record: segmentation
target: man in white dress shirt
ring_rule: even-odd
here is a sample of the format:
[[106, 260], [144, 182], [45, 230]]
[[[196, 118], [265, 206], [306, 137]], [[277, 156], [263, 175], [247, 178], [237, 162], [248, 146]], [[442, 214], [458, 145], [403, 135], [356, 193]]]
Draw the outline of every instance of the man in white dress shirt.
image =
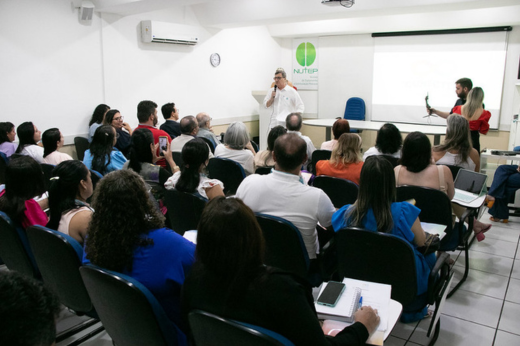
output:
[[275, 84], [274, 88], [270, 88], [263, 102], [264, 106], [272, 111], [269, 125], [269, 129], [279, 125], [285, 126], [285, 120], [288, 114], [296, 112], [303, 114], [304, 110], [304, 105], [299, 95], [294, 88], [288, 85], [285, 71], [282, 69], [277, 69], [274, 76]]

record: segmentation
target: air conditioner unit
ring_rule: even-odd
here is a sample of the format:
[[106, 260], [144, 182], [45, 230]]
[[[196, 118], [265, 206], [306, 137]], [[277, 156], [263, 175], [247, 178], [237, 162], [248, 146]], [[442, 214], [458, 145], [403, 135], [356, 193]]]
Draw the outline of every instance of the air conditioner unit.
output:
[[142, 41], [146, 43], [154, 42], [161, 43], [188, 45], [194, 45], [198, 43], [198, 39], [196, 33], [200, 30], [197, 27], [173, 23], [169, 23], [147, 20], [141, 21], [141, 31]]

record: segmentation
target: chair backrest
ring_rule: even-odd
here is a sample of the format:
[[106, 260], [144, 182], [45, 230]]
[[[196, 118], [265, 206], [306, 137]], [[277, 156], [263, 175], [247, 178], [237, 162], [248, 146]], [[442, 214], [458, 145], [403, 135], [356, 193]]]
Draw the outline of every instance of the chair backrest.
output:
[[282, 218], [264, 214], [256, 213], [257, 220], [262, 230], [266, 245], [265, 264], [271, 266], [276, 267], [295, 274], [305, 279], [308, 277], [309, 263], [309, 259], [307, 251], [300, 232], [292, 223]]
[[89, 143], [87, 138], [81, 137], [75, 137], [74, 140], [75, 147], [78, 159], [78, 160], [83, 161], [84, 157], [84, 154], [87, 149], [89, 149], [90, 143]]
[[286, 338], [277, 333], [271, 331], [264, 328], [228, 319], [206, 312], [199, 310], [194, 310], [189, 313], [189, 322], [191, 330], [197, 346], [229, 345], [268, 346], [278, 345], [280, 346], [284, 345], [289, 346], [294, 344]]
[[321, 175], [323, 176], [316, 176], [313, 182], [313, 186], [322, 189], [329, 197], [336, 208], [340, 208], [348, 204], [353, 204], [357, 199], [359, 187], [354, 183], [350, 181], [345, 179]]
[[417, 283], [415, 259], [414, 251], [410, 244], [399, 238], [389, 234], [381, 233], [353, 227], [339, 230], [335, 235], [338, 261], [338, 271], [340, 278], [344, 277], [392, 285], [391, 298], [405, 305], [415, 299], [417, 290]]
[[[205, 137], [196, 137], [201, 139], [205, 142], [206, 142], [212, 153], [214, 154], [215, 148], [215, 143], [211, 140]], [[174, 161], [176, 162], [175, 159]]]
[[177, 191], [176, 189], [164, 191], [164, 199], [168, 212], [168, 216], [172, 229], [176, 232], [182, 235], [189, 230], [196, 230], [203, 210], [206, 205], [207, 200], [201, 197], [189, 193]]
[[272, 166], [268, 166], [266, 167], [260, 167], [256, 168], [255, 173], [256, 174], [263, 175], [270, 174], [273, 167]]
[[40, 163], [42, 164], [40, 164], [44, 177], [44, 182], [46, 190], [48, 190], [50, 179], [52, 176], [52, 171], [54, 170], [55, 166], [51, 164]]
[[332, 151], [328, 150], [326, 150], [316, 149], [312, 154], [310, 169], [311, 174], [316, 174], [316, 163], [321, 160], [330, 160]]
[[184, 163], [182, 157], [182, 153], [180, 152], [174, 152], [176, 151], [172, 152], [172, 157], [174, 161], [179, 167], [182, 171], [183, 166], [184, 168]]
[[345, 109], [344, 118], [344, 119], [357, 120], [365, 120], [365, 115], [366, 109], [364, 100], [358, 97], [352, 97], [347, 100]]
[[5, 154], [2, 152], [0, 152], [0, 184], [4, 184], [5, 182], [5, 174], [8, 162], [9, 161]]
[[238, 187], [242, 181], [245, 177], [245, 173], [243, 167], [237, 162], [229, 159], [223, 158], [218, 158], [214, 157], [209, 160], [208, 166], [209, 178], [221, 180], [224, 185], [224, 193], [227, 195], [231, 195], [235, 194]]
[[95, 314], [92, 303], [86, 289], [80, 274], [79, 269], [82, 263], [83, 251], [82, 247], [76, 240], [69, 236], [60, 232], [41, 226], [32, 226], [27, 228], [26, 232], [35, 258], [41, 273], [44, 282], [53, 289], [55, 293], [59, 296], [61, 303], [78, 313], [85, 313], [94, 317]]
[[156, 299], [149, 290], [136, 280], [128, 276], [91, 265], [80, 267], [80, 272], [93, 303], [103, 325], [115, 344], [120, 345], [169, 345], [186, 344], [185, 336], [174, 323], [170, 321]]
[[0, 212], [0, 256], [9, 269], [13, 270], [34, 278], [41, 278], [40, 274], [25, 232], [20, 226], [16, 226], [8, 216], [4, 212]]
[[459, 166], [449, 165], [444, 165], [447, 166], [450, 170], [452, 174], [454, 182], [460, 169], [462, 169], [463, 168]]

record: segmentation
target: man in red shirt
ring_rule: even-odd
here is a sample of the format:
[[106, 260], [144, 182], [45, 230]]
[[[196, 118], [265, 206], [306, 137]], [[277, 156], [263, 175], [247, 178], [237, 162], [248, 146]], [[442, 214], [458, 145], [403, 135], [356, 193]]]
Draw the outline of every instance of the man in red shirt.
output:
[[[154, 144], [158, 143], [161, 136], [167, 137], [169, 143], [171, 142], [171, 138], [166, 132], [155, 127], [158, 123], [157, 108], [157, 104], [152, 101], [146, 100], [140, 102], [137, 107], [137, 115], [139, 122], [139, 126], [135, 129], [144, 128], [148, 129], [152, 132], [154, 139]], [[166, 162], [164, 158], [160, 158], [155, 164], [162, 166], [160, 167], [166, 168]], [[156, 153], [159, 158], [159, 147]]]

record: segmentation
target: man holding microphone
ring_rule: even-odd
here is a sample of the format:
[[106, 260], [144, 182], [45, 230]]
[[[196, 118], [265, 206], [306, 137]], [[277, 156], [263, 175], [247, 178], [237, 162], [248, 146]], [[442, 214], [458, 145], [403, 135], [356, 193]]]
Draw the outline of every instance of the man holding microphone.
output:
[[288, 85], [286, 77], [286, 72], [281, 67], [275, 71], [275, 75], [274, 79], [275, 83], [274, 88], [271, 88], [264, 99], [263, 104], [266, 108], [271, 110], [271, 114], [269, 126], [268, 125], [269, 130], [277, 125], [281, 125], [285, 127], [285, 120], [288, 114], [295, 112], [303, 114], [304, 110], [304, 105], [299, 95], [294, 88]]

